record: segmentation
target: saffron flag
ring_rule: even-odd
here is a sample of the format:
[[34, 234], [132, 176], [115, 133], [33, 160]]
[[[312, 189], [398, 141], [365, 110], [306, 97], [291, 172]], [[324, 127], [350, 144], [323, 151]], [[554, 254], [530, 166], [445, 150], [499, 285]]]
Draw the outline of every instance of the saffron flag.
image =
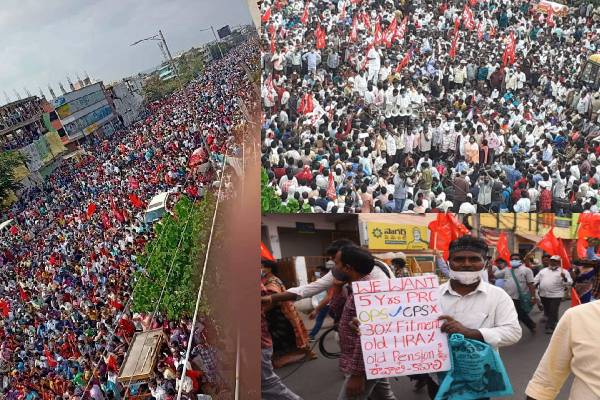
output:
[[263, 242], [261, 242], [260, 247], [261, 254], [261, 258], [263, 258], [271, 261], [275, 261], [275, 260], [268, 248], [265, 246]]
[[404, 67], [405, 68], [409, 63], [412, 55], [412, 49], [405, 54], [403, 58], [399, 63], [395, 70], [396, 73], [400, 73]]
[[498, 257], [504, 260], [508, 265], [510, 268], [510, 252], [508, 246], [508, 241], [505, 232], [501, 232], [498, 239], [497, 248]]
[[557, 256], [558, 254], [561, 258], [562, 262], [562, 267], [566, 269], [570, 269], [572, 265], [571, 262], [569, 255], [563, 241], [559, 238], [559, 250]]
[[316, 47], [318, 49], [322, 49], [326, 47], [326, 42], [325, 38], [326, 36], [325, 31], [321, 28], [320, 24], [315, 31]]

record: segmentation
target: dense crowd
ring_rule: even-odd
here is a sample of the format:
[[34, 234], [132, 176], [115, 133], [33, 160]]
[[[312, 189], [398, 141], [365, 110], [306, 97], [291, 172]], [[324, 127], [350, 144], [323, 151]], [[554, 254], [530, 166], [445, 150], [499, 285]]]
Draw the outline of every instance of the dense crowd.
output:
[[263, 1], [262, 69], [262, 97], [265, 113], [262, 135], [263, 165], [283, 204], [293, 203], [312, 212], [420, 212], [446, 210], [463, 213], [497, 211], [571, 213], [598, 209], [600, 137], [600, 90], [580, 78], [595, 78], [599, 70], [582, 70], [588, 59], [599, 48], [600, 8], [586, 2], [543, 13], [534, 1], [509, 2], [496, 0], [442, 1], [341, 0], [337, 1]]
[[[134, 285], [131, 274], [144, 268], [135, 261], [147, 242], [154, 238], [152, 228], [143, 222], [144, 206], [157, 193], [171, 190], [194, 199], [199, 198], [203, 188], [213, 187], [223, 168], [224, 155], [237, 157], [240, 148], [233, 133], [236, 126], [242, 123], [241, 101], [249, 101], [253, 95], [253, 88], [242, 64], [256, 63], [257, 42], [251, 40], [233, 49], [223, 58], [207, 65], [201, 76], [173, 95], [149, 105], [149, 117], [107, 139], [93, 137], [85, 147], [86, 153], [81, 159], [64, 162], [41, 187], [28, 190], [2, 219], [13, 218], [17, 225], [0, 233], [0, 343], [0, 397], [8, 399], [120, 399], [125, 389], [116, 380], [128, 346], [136, 331], [162, 327], [168, 338], [168, 346], [159, 353], [155, 378], [145, 385], [131, 385], [130, 393], [150, 391], [155, 399], [173, 399], [181, 384], [186, 396], [218, 389], [222, 383], [217, 370], [216, 336], [211, 334], [208, 320], [192, 329], [191, 320], [169, 321], [159, 313], [154, 320], [147, 313], [132, 313], [127, 307]], [[191, 153], [200, 148], [203, 163], [213, 159], [213, 169], [189, 168]], [[187, 344], [191, 337], [194, 342], [186, 377], [180, 378]], [[223, 199], [231, 195], [230, 186], [224, 192]]]
[[22, 102], [11, 103], [0, 108], [0, 131], [26, 121], [33, 117], [42, 114], [42, 101], [38, 98], [32, 98]]

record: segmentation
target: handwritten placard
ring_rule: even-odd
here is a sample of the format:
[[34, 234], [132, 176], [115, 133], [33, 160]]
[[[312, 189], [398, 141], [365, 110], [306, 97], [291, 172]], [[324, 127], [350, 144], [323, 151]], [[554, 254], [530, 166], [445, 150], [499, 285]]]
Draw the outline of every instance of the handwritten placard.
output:
[[438, 372], [450, 370], [451, 366], [447, 335], [441, 332], [440, 328], [443, 322], [437, 319], [443, 314], [440, 305], [439, 280], [434, 274], [416, 277], [396, 278], [388, 280], [360, 281], [353, 282], [353, 293], [357, 311], [357, 316], [360, 322], [361, 342], [367, 379]]

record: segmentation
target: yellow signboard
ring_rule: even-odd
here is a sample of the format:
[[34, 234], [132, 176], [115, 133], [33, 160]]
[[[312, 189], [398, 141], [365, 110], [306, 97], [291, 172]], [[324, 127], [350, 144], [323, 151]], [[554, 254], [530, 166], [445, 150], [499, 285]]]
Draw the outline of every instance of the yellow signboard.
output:
[[401, 224], [396, 224], [372, 222], [368, 222], [367, 226], [368, 232], [368, 245], [369, 249], [378, 250], [421, 250], [428, 249], [428, 228], [424, 226]]

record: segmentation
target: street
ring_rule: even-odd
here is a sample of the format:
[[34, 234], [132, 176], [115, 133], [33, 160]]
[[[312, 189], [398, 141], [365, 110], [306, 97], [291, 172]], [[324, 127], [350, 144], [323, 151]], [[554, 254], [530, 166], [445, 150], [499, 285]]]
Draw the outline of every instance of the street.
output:
[[[320, 357], [316, 360], [287, 366], [276, 371], [279, 376], [283, 378], [286, 385], [305, 400], [323, 400], [336, 399], [343, 380], [343, 375], [339, 372], [337, 359], [327, 359], [318, 352], [318, 342], [315, 342], [314, 350]], [[546, 348], [551, 336], [544, 333], [544, 325], [538, 323], [538, 332], [533, 336], [524, 325], [522, 339], [515, 345], [500, 349], [500, 353], [514, 390], [514, 395], [505, 399], [513, 398], [520, 399], [525, 399], [524, 391]], [[392, 387], [397, 398], [403, 400], [427, 400], [428, 396], [424, 390], [418, 393], [413, 392], [413, 386], [407, 377], [400, 377], [396, 379], [392, 377]], [[572, 376], [567, 381], [556, 400], [567, 400], [572, 380]], [[333, 335], [328, 335], [329, 346], [325, 347], [330, 351], [336, 350]], [[542, 314], [536, 307], [531, 313], [532, 319], [538, 322]], [[561, 306], [561, 315], [570, 305], [570, 301], [564, 301]], [[327, 319], [321, 333], [331, 326], [331, 319]], [[309, 330], [314, 322], [305, 319], [306, 326]]]

